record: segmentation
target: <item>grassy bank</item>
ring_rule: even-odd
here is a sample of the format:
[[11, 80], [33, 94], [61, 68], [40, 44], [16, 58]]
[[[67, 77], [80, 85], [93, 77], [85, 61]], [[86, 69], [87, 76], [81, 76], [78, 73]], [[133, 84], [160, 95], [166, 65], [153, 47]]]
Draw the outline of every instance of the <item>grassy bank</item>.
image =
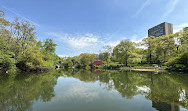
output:
[[182, 72], [180, 71], [184, 72], [188, 72], [188, 67], [183, 66], [176, 64], [178, 65], [171, 67], [173, 66], [169, 66], [168, 68], [168, 66], [153, 64], [130, 64], [127, 66], [120, 64], [116, 63], [113, 63], [109, 64], [105, 64], [102, 66], [96, 66], [92, 68], [95, 69], [116, 69], [125, 70], [129, 70], [144, 71], [163, 71], [168, 70]]

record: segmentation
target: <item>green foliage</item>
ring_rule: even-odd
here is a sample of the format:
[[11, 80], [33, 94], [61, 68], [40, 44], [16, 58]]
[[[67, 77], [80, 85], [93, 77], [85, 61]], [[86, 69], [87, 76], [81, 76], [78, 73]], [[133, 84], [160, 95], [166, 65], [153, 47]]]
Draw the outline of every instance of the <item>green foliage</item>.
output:
[[169, 59], [168, 62], [165, 63], [165, 65], [173, 66], [177, 64], [182, 64], [186, 66], [187, 64], [188, 66], [188, 52], [185, 52], [181, 54], [177, 57], [174, 57]]
[[44, 55], [40, 52], [39, 48], [35, 46], [36, 47], [28, 47], [27, 50], [23, 56], [20, 56], [19, 62], [25, 63], [25, 65], [26, 65], [28, 69], [43, 69], [47, 68], [48, 69], [52, 69], [53, 67], [53, 62], [50, 60], [45, 61], [43, 58]]
[[62, 62], [64, 63], [61, 65], [61, 67], [68, 68], [84, 68], [90, 64], [91, 63], [97, 60], [98, 60], [98, 55], [96, 54], [83, 53], [78, 56], [71, 57], [67, 57], [63, 58]]
[[86, 66], [86, 67], [84, 68], [88, 70], [92, 68], [90, 66]]
[[0, 49], [0, 68], [2, 68], [6, 70], [8, 70], [16, 66], [15, 65], [16, 62], [14, 58], [15, 56], [14, 52], [12, 52], [8, 50], [7, 51], [6, 41], [2, 38], [4, 37], [0, 36], [0, 45], [1, 43], [0, 47], [1, 51]]
[[[16, 67], [16, 66], [22, 70], [36, 70], [41, 69], [39, 70], [48, 69], [54, 69], [56, 65], [61, 63], [61, 59], [55, 53], [56, 44], [54, 43], [52, 39], [46, 39], [43, 44], [41, 41], [37, 42], [36, 37], [35, 27], [28, 22], [26, 21], [20, 21], [16, 19], [12, 22], [10, 22], [3, 18], [3, 16], [0, 16], [0, 64], [0, 68], [6, 71], [7, 70], [11, 69]], [[0, 15], [4, 15], [4, 14], [5, 13], [0, 10], [3, 14], [1, 14]]]
[[181, 64], [188, 65], [188, 52], [186, 52], [182, 53], [179, 57], [178, 63], [179, 62]]
[[172, 66], [178, 63], [178, 57], [174, 57], [172, 58], [171, 58], [168, 60], [169, 61], [164, 64], [166, 65]]
[[98, 56], [99, 55], [95, 54], [83, 53], [84, 54], [80, 54], [80, 64], [83, 66], [89, 65], [91, 63], [96, 60], [97, 60]]
[[[45, 52], [51, 53], [55, 53], [56, 46], [57, 46], [53, 41], [52, 39], [46, 39], [44, 42], [43, 48]], [[40, 44], [39, 42], [38, 44]]]
[[73, 67], [73, 64], [72, 59], [73, 58], [70, 57], [66, 58], [63, 62], [64, 69], [65, 68], [69, 68]]
[[141, 62], [141, 57], [138, 56], [141, 56], [137, 54], [135, 45], [134, 44], [134, 43], [128, 40], [124, 40], [120, 42], [121, 43], [117, 45], [114, 49], [114, 54], [116, 58], [119, 62], [124, 63], [127, 67], [128, 63], [137, 63]]
[[9, 51], [4, 52], [6, 51], [0, 51], [0, 68], [3, 68], [7, 70], [13, 68], [15, 66], [15, 62], [16, 63], [14, 58], [12, 57], [14, 57], [14, 53], [13, 53]]
[[99, 54], [99, 58], [101, 61], [105, 61], [107, 64], [111, 61], [110, 58], [110, 54], [108, 52], [104, 52]]
[[16, 74], [14, 75], [18, 75], [13, 77], [11, 72], [11, 76], [0, 76], [0, 90], [0, 102], [1, 106], [0, 107], [1, 111], [15, 110], [18, 111], [26, 111], [30, 110], [33, 103], [32, 101], [34, 100], [38, 101], [39, 100], [44, 102], [48, 102], [49, 101], [55, 96], [54, 87], [56, 86], [57, 82], [57, 78], [58, 78], [60, 74], [56, 71], [57, 72], [52, 71], [54, 72], [42, 73], [38, 74], [34, 73], [23, 73]]
[[[146, 61], [149, 63], [156, 63], [158, 64], [165, 63], [165, 65], [173, 66], [176, 64], [182, 64], [186, 65], [187, 64], [186, 59], [186, 54], [188, 51], [188, 31], [186, 30], [187, 31], [179, 32], [174, 34], [161, 36], [159, 37], [150, 37], [143, 39], [142, 45], [144, 45], [147, 47], [146, 52]], [[181, 58], [183, 59], [180, 59]]]

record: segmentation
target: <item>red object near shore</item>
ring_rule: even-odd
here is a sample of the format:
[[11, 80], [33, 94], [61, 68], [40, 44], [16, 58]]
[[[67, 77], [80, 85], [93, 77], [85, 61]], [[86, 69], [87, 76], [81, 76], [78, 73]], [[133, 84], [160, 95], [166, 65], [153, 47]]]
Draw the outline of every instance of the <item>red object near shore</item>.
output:
[[103, 65], [102, 61], [95, 61], [93, 62], [89, 65], [93, 67], [94, 66], [98, 66]]

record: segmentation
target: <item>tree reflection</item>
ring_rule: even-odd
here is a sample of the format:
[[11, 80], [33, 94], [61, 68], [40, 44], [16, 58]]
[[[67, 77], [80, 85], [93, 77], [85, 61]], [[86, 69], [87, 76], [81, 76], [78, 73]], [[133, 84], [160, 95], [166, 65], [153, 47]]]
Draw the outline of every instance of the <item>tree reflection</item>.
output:
[[76, 72], [72, 77], [80, 79], [81, 81], [88, 82], [94, 82], [99, 80], [101, 84], [105, 83], [108, 90], [112, 90], [114, 89], [118, 91], [122, 96], [122, 97], [131, 98], [136, 95], [141, 94], [145, 95], [146, 98], [152, 100], [156, 107], [157, 102], [158, 103], [162, 104], [163, 103], [168, 104], [171, 106], [173, 105], [175, 109], [179, 109], [179, 105], [183, 106], [184, 108], [188, 108], [188, 76], [185, 74], [181, 74], [165, 72], [161, 73], [155, 74], [151, 72], [142, 72], [132, 71], [134, 72], [126, 71], [119, 71], [115, 70], [109, 71], [103, 71], [102, 74], [95, 74], [91, 72], [81, 70], [83, 71], [76, 71]]
[[50, 73], [46, 73], [37, 75], [35, 74], [21, 74], [15, 77], [5, 77], [1, 78], [0, 83], [1, 83], [0, 86], [0, 110], [3, 111], [14, 111], [12, 110], [21, 111], [32, 110], [31, 107], [32, 103], [33, 105], [33, 100], [40, 100], [44, 102], [50, 101], [52, 97], [54, 97], [55, 96], [54, 91], [54, 86], [56, 85], [58, 76], [57, 73], [52, 73], [54, 72]]
[[55, 72], [39, 74], [20, 74], [14, 77], [0, 77], [0, 111], [4, 111], [15, 110], [21, 111], [32, 110], [31, 107], [34, 101], [39, 100], [45, 102], [51, 101], [51, 100], [55, 95], [54, 88], [57, 83], [57, 78], [61, 75], [67, 77], [73, 77], [79, 79], [79, 80], [87, 83], [90, 82], [94, 82], [99, 81], [100, 84], [103, 84], [107, 90], [117, 90], [121, 95], [121, 96], [129, 99], [139, 94], [143, 95], [148, 99], [152, 101], [152, 106], [158, 110], [172, 111], [176, 111], [180, 110], [179, 106], [181, 106], [188, 109], [188, 76], [185, 74], [170, 73], [166, 72], [162, 73], [154, 74], [151, 72], [122, 71], [112, 70], [95, 71], [83, 70], [76, 70], [70, 69], [72, 70], [68, 70], [61, 72]]

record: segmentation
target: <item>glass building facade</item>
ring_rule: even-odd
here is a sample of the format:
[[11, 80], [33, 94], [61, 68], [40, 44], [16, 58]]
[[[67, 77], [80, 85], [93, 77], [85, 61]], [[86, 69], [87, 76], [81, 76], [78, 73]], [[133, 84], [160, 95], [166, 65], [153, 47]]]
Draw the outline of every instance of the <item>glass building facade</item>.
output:
[[148, 37], [152, 36], [157, 37], [164, 35], [174, 34], [173, 33], [173, 25], [170, 23], [165, 22], [163, 23], [162, 23], [153, 27], [148, 30]]

